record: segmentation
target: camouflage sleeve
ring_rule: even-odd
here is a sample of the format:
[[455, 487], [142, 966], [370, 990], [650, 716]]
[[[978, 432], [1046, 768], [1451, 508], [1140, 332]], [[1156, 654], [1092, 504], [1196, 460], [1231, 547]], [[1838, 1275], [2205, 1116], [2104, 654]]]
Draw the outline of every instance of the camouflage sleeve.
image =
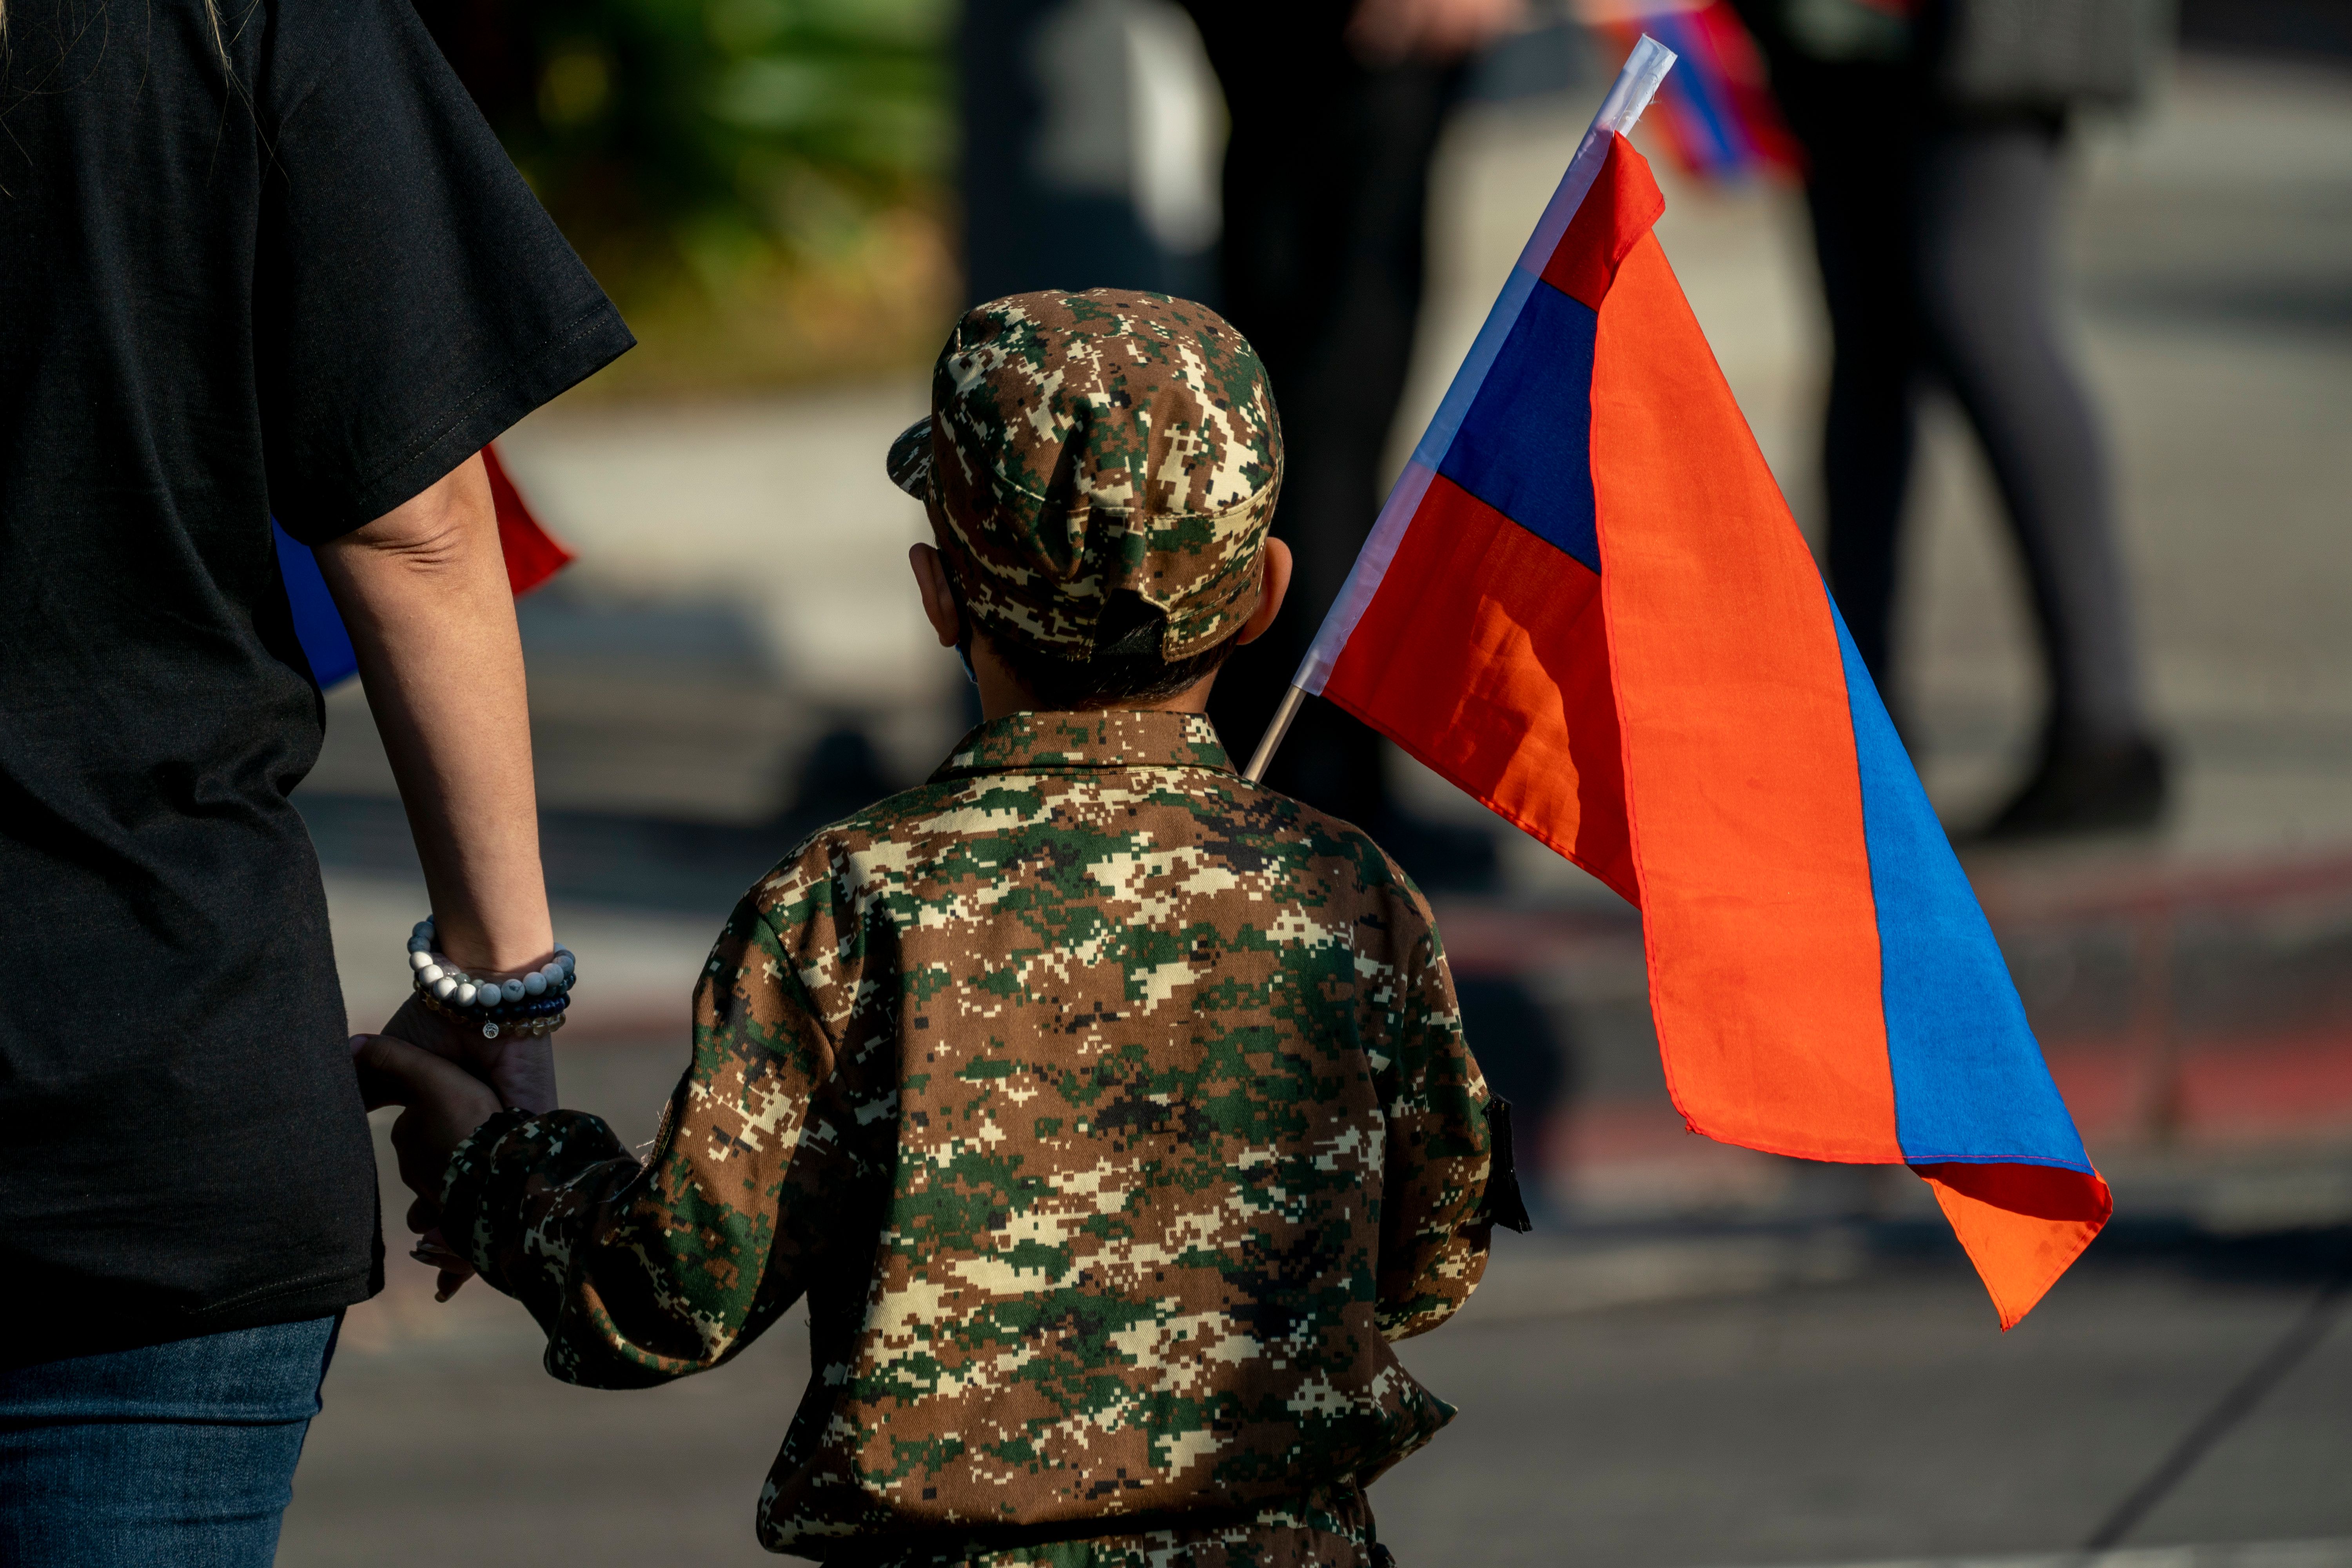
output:
[[840, 1225], [844, 1129], [856, 1121], [841, 1110], [833, 1046], [774, 931], [749, 900], [737, 908], [713, 951], [696, 994], [694, 1060], [667, 1104], [650, 1157], [641, 1166], [597, 1118], [562, 1110], [530, 1119], [512, 1112], [488, 1122], [455, 1152], [444, 1179], [445, 1233], [491, 1284], [521, 1300], [548, 1334], [547, 1370], [562, 1380], [595, 1387], [645, 1386], [717, 1365], [743, 1347], [797, 1299]]
[[1376, 1321], [1391, 1342], [1424, 1332], [1445, 1321], [1466, 1301], [1484, 1272], [1491, 1227], [1485, 1211], [1490, 1150], [1486, 1086], [1464, 1040], [1452, 980], [1433, 924], [1414, 941], [1399, 983], [1392, 1051], [1380, 1076], [1387, 1126]]

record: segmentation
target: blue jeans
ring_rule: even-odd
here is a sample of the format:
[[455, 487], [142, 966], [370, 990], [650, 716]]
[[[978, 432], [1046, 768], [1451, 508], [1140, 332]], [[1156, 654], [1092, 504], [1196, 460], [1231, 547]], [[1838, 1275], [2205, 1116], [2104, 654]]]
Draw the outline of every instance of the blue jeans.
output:
[[0, 1568], [269, 1568], [275, 1556], [281, 1518], [340, 1323], [339, 1316], [218, 1333], [131, 1350], [68, 1358], [0, 1373]]

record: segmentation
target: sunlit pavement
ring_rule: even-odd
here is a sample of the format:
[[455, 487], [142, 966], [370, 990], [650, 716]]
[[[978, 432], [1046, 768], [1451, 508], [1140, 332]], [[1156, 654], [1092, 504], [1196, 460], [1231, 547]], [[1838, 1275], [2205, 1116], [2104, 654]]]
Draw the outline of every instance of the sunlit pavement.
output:
[[[2121, 1226], [2009, 1335], [1939, 1226], [1895, 1219], [1749, 1226], [1726, 1221], [1497, 1239], [1489, 1278], [1455, 1322], [1403, 1348], [1409, 1367], [1463, 1412], [1454, 1425], [1373, 1489], [1383, 1534], [1406, 1565], [1574, 1563], [1632, 1568], [1843, 1563], [2044, 1552], [2081, 1541], [2301, 1313], [2352, 1245], [2352, 1229], [2228, 1235], [2142, 1222]], [[770, 1561], [751, 1539], [752, 1503], [808, 1374], [797, 1314], [724, 1369], [658, 1391], [604, 1394], [559, 1385], [537, 1368], [537, 1335], [519, 1306], [475, 1283], [437, 1307], [425, 1268], [395, 1255], [390, 1291], [352, 1313], [300, 1471], [281, 1564], [720, 1564]], [[2313, 1556], [2206, 1555], [2131, 1563], [2130, 1568], [2335, 1568], [2352, 1532], [2352, 1326], [2341, 1323], [2128, 1542], [2337, 1542]], [[685, 1056], [682, 1033], [669, 1041], [573, 1045], [563, 1057], [567, 1101], [607, 1115], [625, 1140], [644, 1140]]]
[[[1564, 1563], [1690, 1568], [2001, 1559], [2005, 1568], [2053, 1568], [2305, 1308], [2352, 1230], [2352, 556], [2343, 531], [2352, 471], [2352, 100], [2340, 78], [2191, 61], [2154, 121], [2093, 139], [2074, 229], [2084, 343], [2113, 423], [2157, 705], [2184, 759], [2182, 810], [2158, 839], [1969, 861], [2062, 1082], [2119, 1198], [2118, 1224], [2025, 1325], [2007, 1336], [1908, 1175], [1798, 1165], [1690, 1138], [1663, 1098], [1632, 914], [1535, 845], [1511, 846], [1507, 897], [1449, 902], [1441, 918], [1463, 974], [1512, 976], [1536, 992], [1576, 1074], [1551, 1122], [1539, 1235], [1501, 1238], [1489, 1280], [1456, 1325], [1407, 1348], [1409, 1363], [1464, 1415], [1374, 1491], [1385, 1536], [1412, 1564]], [[902, 557], [922, 522], [880, 476], [880, 450], [922, 402], [907, 384], [649, 414], [551, 409], [509, 441], [513, 466], [583, 560], [559, 594], [525, 606], [559, 931], [582, 954], [586, 990], [562, 1053], [565, 1097], [641, 1139], [686, 1058], [686, 994], [731, 895], [787, 848], [813, 747], [854, 729], [880, 776], [919, 776], [956, 731], [959, 678], [915, 618]], [[443, 1308], [395, 1247], [393, 1289], [352, 1314], [299, 1478], [283, 1563], [751, 1563], [752, 1503], [806, 1373], [792, 1322], [719, 1373], [648, 1394], [588, 1394], [545, 1378], [521, 1310], [477, 1284]], [[2035, 702], [2021, 616], [1972, 456], [1947, 420], [1932, 435], [1913, 573], [1913, 689], [1929, 786], [1955, 823], [1979, 813], [2021, 760]], [[2352, 1560], [2352, 1331], [2340, 1325], [2130, 1540], [2189, 1545], [2097, 1560], [2105, 1568], [2323, 1568]], [[1801, 517], [1815, 492], [1806, 453], [1821, 366], [1800, 231], [1787, 194], [1703, 192], [1670, 177], [1662, 238]], [[1590, 110], [1571, 103], [1466, 117], [1442, 173], [1438, 279], [1411, 427], [1436, 397]], [[402, 994], [398, 941], [423, 904], [362, 707], [335, 697], [329, 753], [309, 795], [355, 1024], [384, 1016]], [[1466, 808], [1423, 778], [1410, 787], [1437, 815]]]
[[[1453, 1327], [1407, 1348], [1412, 1368], [1464, 1414], [1372, 1491], [1383, 1534], [1406, 1565], [1654, 1565], [1811, 1563], [2033, 1552], [2081, 1539], [2303, 1305], [2306, 1290], [2273, 1282], [2091, 1268], [2011, 1336], [2000, 1336], [1972, 1283], [1940, 1267], [1913, 1278]], [[279, 1562], [290, 1564], [728, 1564], [770, 1561], [751, 1538], [753, 1504], [807, 1370], [790, 1321], [723, 1371], [652, 1393], [595, 1394], [562, 1387], [535, 1371], [527, 1343], [506, 1332], [341, 1357], [310, 1441]], [[2284, 1560], [2199, 1554], [2194, 1567], [2331, 1568], [2347, 1562], [2344, 1413], [2352, 1396], [2352, 1336], [2342, 1331], [2147, 1523], [2141, 1539], [2164, 1542], [2335, 1539], [2334, 1554]], [[2192, 1568], [2175, 1556], [2134, 1568]]]

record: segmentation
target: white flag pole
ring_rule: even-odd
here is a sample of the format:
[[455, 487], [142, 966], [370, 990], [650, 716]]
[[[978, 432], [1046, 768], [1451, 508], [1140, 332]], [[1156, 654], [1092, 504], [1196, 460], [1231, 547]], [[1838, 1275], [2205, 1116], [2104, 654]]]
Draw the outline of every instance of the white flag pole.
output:
[[[1677, 57], [1646, 34], [1640, 38], [1602, 101], [1531, 239], [1522, 267], [1532, 258], [1538, 269], [1582, 201], [1615, 136], [1631, 132]], [[1322, 687], [1317, 672], [1327, 675], [1337, 647], [1324, 648], [1328, 642], [1342, 642], [1367, 604], [1399, 541], [1377, 524], [1331, 614], [1346, 612], [1343, 625], [1335, 628], [1328, 615], [1242, 775], [1253, 784], [1260, 781], [1307, 697]], [[1370, 558], [1377, 555], [1370, 581], [1359, 585]], [[1381, 521], [1385, 525], [1399, 499], [1392, 495]], [[1465, 391], [1473, 393], [1485, 370], [1482, 364]], [[1410, 515], [1399, 517], [1394, 531], [1399, 537]], [[1466, 407], [1454, 412], [1457, 423]]]

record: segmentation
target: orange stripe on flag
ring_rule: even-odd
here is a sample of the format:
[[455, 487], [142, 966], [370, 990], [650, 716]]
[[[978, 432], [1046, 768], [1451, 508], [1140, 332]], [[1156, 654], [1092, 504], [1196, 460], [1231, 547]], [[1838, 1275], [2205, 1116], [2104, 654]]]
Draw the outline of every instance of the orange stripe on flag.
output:
[[1816, 568], [1654, 236], [1643, 234], [1625, 257], [1598, 318], [1591, 442], [1602, 575], [1654, 1014], [1671, 1091], [1689, 1124], [1706, 1135], [1769, 1152], [1830, 1161], [1900, 1163], [1855, 742], [1829, 604]]

